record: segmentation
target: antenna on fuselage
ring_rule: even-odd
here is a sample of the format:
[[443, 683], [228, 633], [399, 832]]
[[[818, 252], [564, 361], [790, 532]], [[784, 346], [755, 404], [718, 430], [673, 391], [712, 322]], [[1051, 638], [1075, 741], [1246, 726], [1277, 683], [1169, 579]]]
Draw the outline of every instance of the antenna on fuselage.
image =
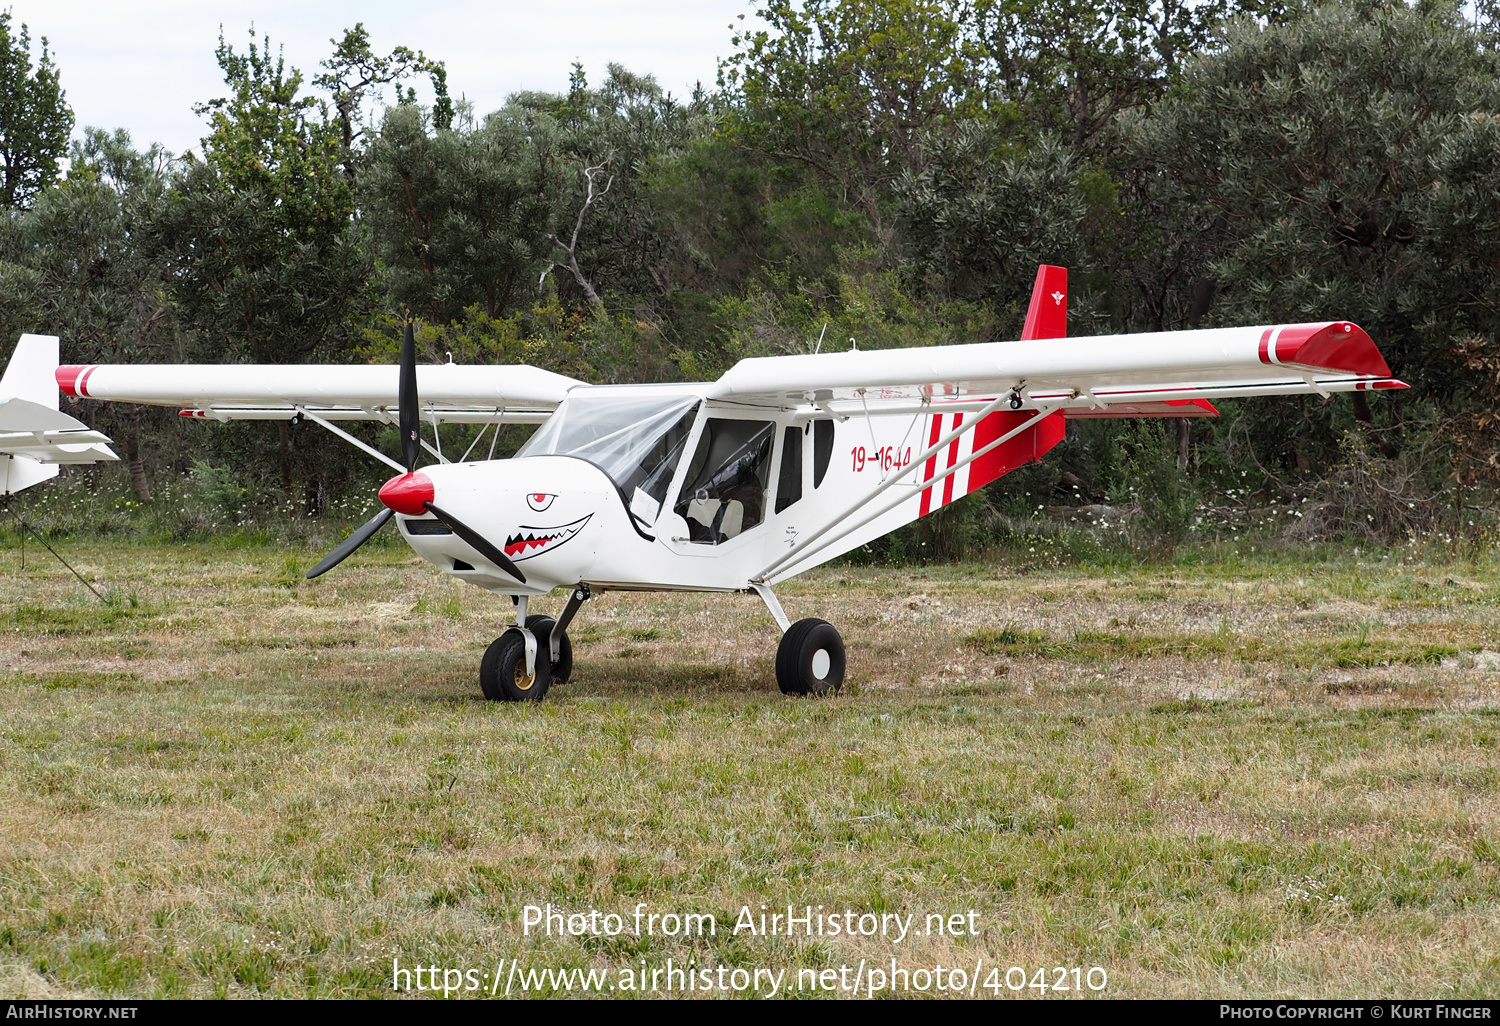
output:
[[820, 334], [815, 350], [815, 356], [820, 352], [822, 342], [829, 322], [825, 321], [825, 323]]

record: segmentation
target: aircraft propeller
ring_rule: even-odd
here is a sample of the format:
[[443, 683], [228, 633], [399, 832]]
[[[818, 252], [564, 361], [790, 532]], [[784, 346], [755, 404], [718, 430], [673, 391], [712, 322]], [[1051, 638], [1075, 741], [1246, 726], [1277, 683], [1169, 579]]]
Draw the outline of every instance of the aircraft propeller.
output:
[[398, 512], [415, 515], [428, 511], [486, 559], [523, 583], [526, 577], [503, 552], [459, 519], [435, 506], [431, 500], [434, 494], [431, 482], [425, 475], [414, 473], [420, 453], [420, 415], [413, 329], [409, 319], [404, 332], [400, 361], [398, 396], [398, 420], [406, 473], [391, 479], [380, 489], [380, 497], [386, 507], [351, 534], [307, 573], [307, 579], [315, 578], [336, 566], [372, 537]]

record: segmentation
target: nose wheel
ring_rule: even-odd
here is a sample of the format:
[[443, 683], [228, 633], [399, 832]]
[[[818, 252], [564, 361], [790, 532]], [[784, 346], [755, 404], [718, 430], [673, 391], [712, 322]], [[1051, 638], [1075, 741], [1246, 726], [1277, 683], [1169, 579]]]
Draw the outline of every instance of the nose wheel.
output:
[[560, 633], [557, 660], [553, 660], [548, 642], [555, 624], [553, 618], [539, 614], [526, 617], [525, 626], [538, 641], [531, 671], [526, 671], [526, 638], [520, 631], [511, 629], [490, 644], [481, 662], [480, 683], [484, 697], [492, 701], [541, 701], [551, 686], [566, 683], [571, 675], [573, 662], [571, 644], [565, 633]]
[[480, 686], [485, 698], [492, 701], [542, 701], [552, 682], [551, 664], [546, 650], [538, 648], [529, 673], [526, 664], [526, 638], [519, 630], [508, 630], [488, 647], [481, 661], [480, 674]]
[[566, 628], [579, 608], [591, 595], [588, 585], [580, 584], [573, 592], [558, 619], [539, 614], [526, 615], [526, 596], [518, 597], [517, 622], [488, 647], [480, 663], [480, 686], [484, 697], [491, 701], [541, 701], [551, 685], [568, 683], [573, 667], [573, 656]]

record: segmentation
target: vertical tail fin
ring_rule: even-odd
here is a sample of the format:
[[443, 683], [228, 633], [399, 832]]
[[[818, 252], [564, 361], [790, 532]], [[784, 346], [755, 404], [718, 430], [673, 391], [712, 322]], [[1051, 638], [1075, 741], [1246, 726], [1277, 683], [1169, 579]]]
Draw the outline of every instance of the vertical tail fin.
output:
[[1027, 314], [1020, 340], [1067, 338], [1067, 268], [1044, 264], [1039, 266]]
[[[935, 486], [923, 490], [919, 515], [925, 515], [1027, 463], [1035, 462], [1065, 438], [1066, 424], [1061, 412], [1056, 412], [971, 463], [964, 477], [950, 476], [939, 494]], [[1067, 338], [1067, 268], [1040, 264], [1020, 340]], [[978, 451], [1002, 435], [1032, 419], [1033, 413], [1007, 410], [990, 413], [968, 436], [951, 444], [947, 454], [948, 466], [953, 466], [963, 453]], [[962, 425], [964, 413], [951, 414], [952, 420], [945, 425], [943, 413], [935, 413], [929, 418], [931, 442], [936, 442], [944, 430], [952, 430]], [[938, 455], [929, 459], [924, 475], [928, 481], [935, 477]]]
[[15, 398], [20, 398], [59, 410], [59, 390], [55, 375], [59, 365], [59, 337], [24, 333], [17, 343], [0, 381], [0, 401]]

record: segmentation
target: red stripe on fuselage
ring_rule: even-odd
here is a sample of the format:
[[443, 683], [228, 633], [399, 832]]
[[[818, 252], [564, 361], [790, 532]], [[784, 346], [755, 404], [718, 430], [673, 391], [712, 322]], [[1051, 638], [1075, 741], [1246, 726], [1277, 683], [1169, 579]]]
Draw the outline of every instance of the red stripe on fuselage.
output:
[[[953, 500], [954, 483], [957, 477], [957, 473], [950, 473], [944, 481], [943, 492], [943, 506], [948, 504]], [[951, 471], [957, 461], [957, 456], [962, 435], [954, 438], [949, 447], [946, 468]], [[963, 413], [956, 413], [954, 417], [953, 430], [958, 430], [961, 426], [963, 418]]]
[[[941, 435], [941, 429], [943, 414], [934, 414], [931, 418], [931, 427], [928, 448], [935, 446]], [[932, 488], [929, 486], [923, 490], [920, 505], [920, 516], [926, 516], [931, 510]], [[935, 453], [927, 460], [924, 476], [924, 481], [931, 481], [935, 473], [937, 454]]]

